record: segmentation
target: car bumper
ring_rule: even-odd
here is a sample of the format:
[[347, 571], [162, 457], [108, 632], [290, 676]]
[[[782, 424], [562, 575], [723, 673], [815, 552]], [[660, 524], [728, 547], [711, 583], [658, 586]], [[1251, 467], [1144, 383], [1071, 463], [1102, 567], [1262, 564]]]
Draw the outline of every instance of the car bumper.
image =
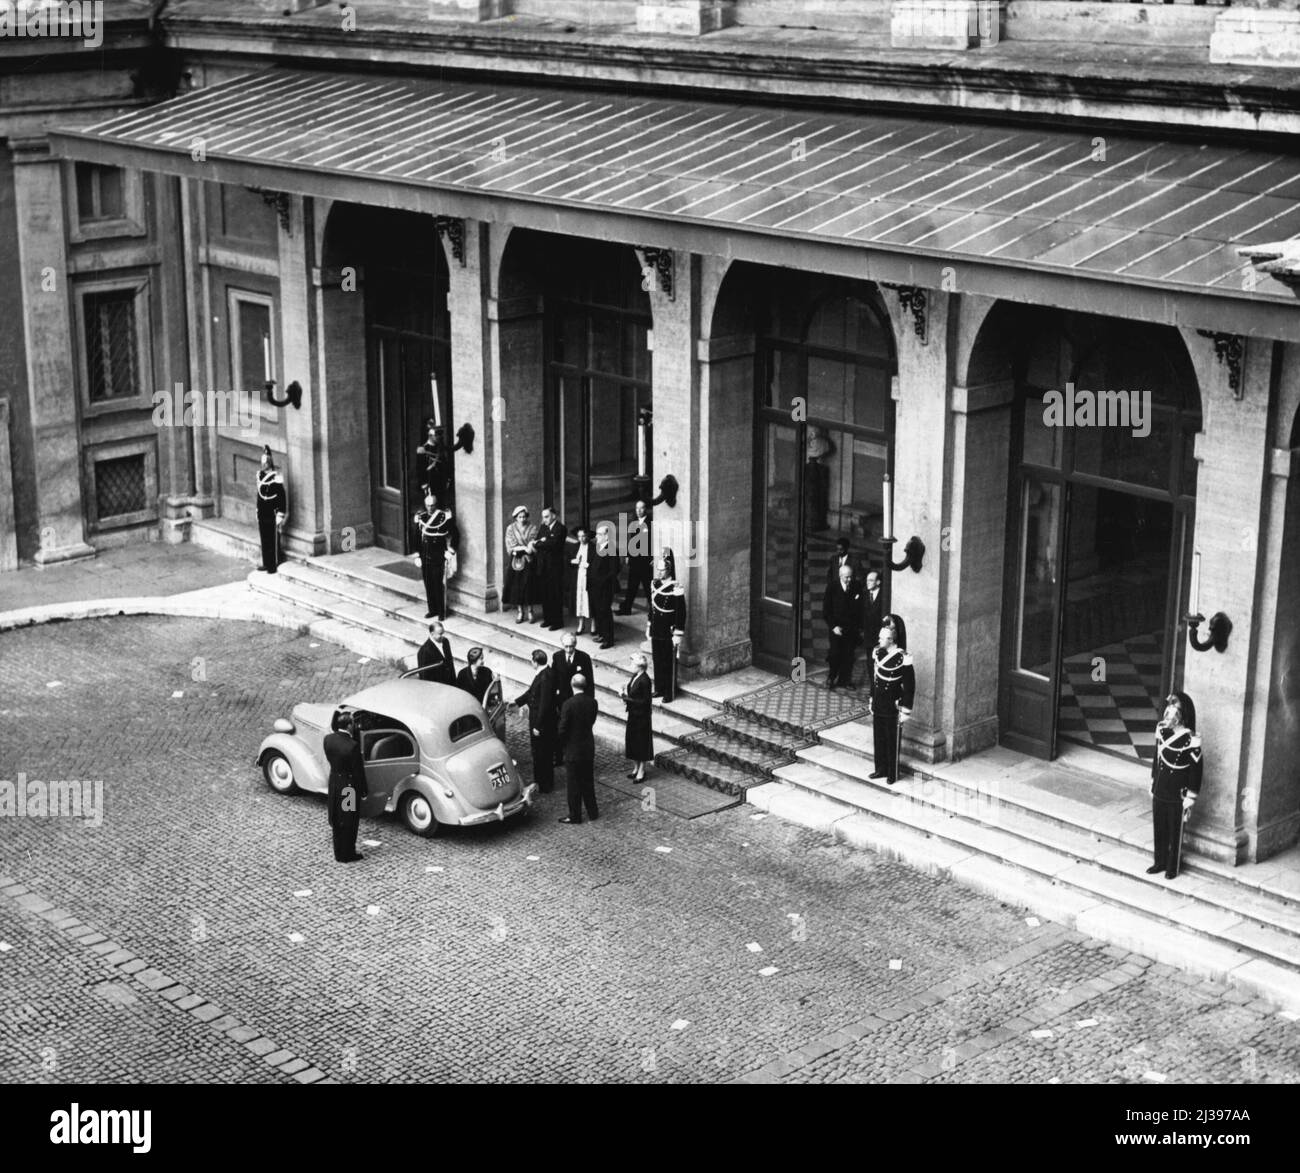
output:
[[472, 826], [501, 821], [521, 812], [531, 805], [536, 789], [535, 785], [530, 785], [525, 788], [520, 797], [509, 803], [502, 803], [497, 808], [460, 817], [461, 826]]

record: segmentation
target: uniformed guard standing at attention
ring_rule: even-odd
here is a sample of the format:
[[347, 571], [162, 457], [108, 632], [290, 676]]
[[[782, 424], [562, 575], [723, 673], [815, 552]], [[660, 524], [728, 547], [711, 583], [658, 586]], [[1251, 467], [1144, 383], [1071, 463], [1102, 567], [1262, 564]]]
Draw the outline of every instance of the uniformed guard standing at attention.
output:
[[281, 473], [275, 466], [269, 446], [264, 446], [257, 482], [256, 512], [260, 537], [263, 568], [266, 573], [275, 573], [280, 559], [280, 531], [287, 516], [287, 490]]
[[332, 724], [333, 732], [324, 738], [323, 746], [329, 766], [327, 805], [335, 858], [339, 862], [352, 862], [363, 858], [356, 850], [356, 838], [359, 827], [361, 803], [368, 793], [362, 754], [356, 739], [355, 716], [351, 711], [341, 710], [335, 714]]
[[432, 491], [441, 501], [449, 501], [452, 481], [451, 461], [447, 452], [445, 429], [436, 425], [433, 419], [426, 420], [426, 441], [417, 447], [417, 454], [422, 458], [424, 467], [421, 482], [426, 491]]
[[675, 699], [676, 685], [676, 654], [685, 634], [686, 608], [684, 586], [676, 580], [674, 555], [670, 549], [664, 548], [654, 567], [654, 577], [651, 583], [647, 633], [652, 648], [654, 696], [669, 704]]
[[1146, 874], [1154, 874], [1163, 870], [1167, 879], [1176, 879], [1181, 861], [1181, 846], [1183, 825], [1199, 793], [1202, 777], [1202, 743], [1195, 731], [1195, 708], [1189, 696], [1175, 691], [1167, 697], [1164, 713], [1156, 729], [1151, 792], [1152, 798], [1154, 862]]
[[428, 609], [425, 618], [446, 619], [446, 597], [445, 584], [447, 572], [446, 558], [449, 552], [454, 558], [459, 544], [459, 532], [450, 509], [439, 508], [437, 495], [431, 490], [426, 490], [425, 508], [415, 515], [414, 522], [420, 549], [414, 560], [422, 569]]
[[901, 724], [909, 718], [914, 701], [915, 673], [912, 658], [906, 649], [906, 628], [900, 616], [890, 614], [883, 619], [877, 646], [872, 650], [871, 711], [873, 722], [875, 770], [868, 776], [872, 779], [885, 779], [892, 786], [898, 779]]

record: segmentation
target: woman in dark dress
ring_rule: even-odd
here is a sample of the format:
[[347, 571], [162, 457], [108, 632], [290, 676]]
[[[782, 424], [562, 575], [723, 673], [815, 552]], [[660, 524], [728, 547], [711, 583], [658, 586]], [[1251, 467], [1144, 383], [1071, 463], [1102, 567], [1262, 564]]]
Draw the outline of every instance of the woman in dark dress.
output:
[[526, 611], [528, 623], [534, 621], [532, 607], [540, 602], [540, 593], [534, 569], [533, 543], [538, 535], [538, 528], [530, 523], [527, 507], [520, 505], [512, 513], [512, 524], [508, 527], [505, 540], [506, 562], [502, 599], [503, 606], [515, 606], [518, 610], [517, 623], [524, 623]]
[[646, 672], [646, 657], [638, 652], [631, 657], [634, 675], [622, 691], [627, 711], [627, 720], [625, 738], [625, 756], [635, 763], [635, 768], [627, 777], [634, 781], [642, 781], [645, 777], [645, 766], [654, 756], [651, 722], [652, 698], [652, 687], [650, 679]]

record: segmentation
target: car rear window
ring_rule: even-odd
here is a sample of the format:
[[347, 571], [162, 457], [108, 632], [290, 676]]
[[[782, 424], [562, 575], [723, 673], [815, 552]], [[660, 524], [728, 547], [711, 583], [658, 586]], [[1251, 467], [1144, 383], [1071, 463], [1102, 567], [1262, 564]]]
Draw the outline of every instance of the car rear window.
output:
[[466, 714], [453, 721], [450, 727], [449, 734], [450, 739], [453, 743], [463, 739], [483, 729], [483, 722], [478, 716], [471, 714]]

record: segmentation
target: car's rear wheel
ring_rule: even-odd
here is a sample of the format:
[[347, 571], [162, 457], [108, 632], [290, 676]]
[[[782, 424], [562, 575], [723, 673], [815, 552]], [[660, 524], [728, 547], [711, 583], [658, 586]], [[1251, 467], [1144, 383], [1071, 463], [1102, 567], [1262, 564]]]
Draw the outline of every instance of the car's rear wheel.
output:
[[404, 796], [401, 805], [401, 818], [409, 830], [423, 837], [432, 838], [437, 836], [441, 829], [432, 805], [425, 795], [417, 791], [411, 791]]
[[264, 777], [271, 788], [278, 793], [284, 795], [294, 795], [298, 790], [292, 765], [284, 755], [277, 751], [271, 751], [264, 757], [263, 764]]

